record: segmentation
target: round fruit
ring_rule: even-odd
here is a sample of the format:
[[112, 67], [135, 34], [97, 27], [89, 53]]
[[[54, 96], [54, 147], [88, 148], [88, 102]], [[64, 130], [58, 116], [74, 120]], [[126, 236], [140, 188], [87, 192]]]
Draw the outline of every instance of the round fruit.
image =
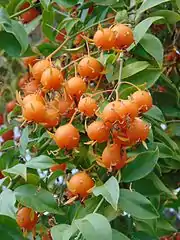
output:
[[6, 109], [7, 113], [11, 113], [9, 112], [13, 111], [14, 107], [15, 109], [16, 104], [16, 100], [13, 100], [9, 102], [6, 104]]
[[73, 114], [75, 111], [75, 104], [73, 100], [74, 99], [72, 99], [68, 96], [66, 95], [65, 97], [59, 100], [59, 112], [62, 117], [70, 118]]
[[79, 111], [82, 113], [86, 116], [90, 117], [94, 116], [96, 111], [98, 107], [97, 103], [96, 102], [93, 98], [89, 97], [85, 97], [85, 98], [80, 99], [78, 106]]
[[[26, 12], [20, 15], [20, 20], [21, 18], [22, 23], [28, 23], [37, 17], [39, 14], [38, 10], [35, 9], [37, 8], [32, 8], [30, 9]], [[21, 10], [22, 10], [27, 8], [31, 5], [27, 2], [25, 3], [21, 6]]]
[[50, 107], [49, 106], [46, 110], [46, 112], [44, 126], [48, 128], [57, 126], [59, 122], [60, 118], [60, 116], [59, 112], [56, 108]]
[[120, 152], [121, 156], [121, 157], [120, 161], [116, 164], [115, 168], [116, 170], [120, 170], [122, 168], [126, 165], [127, 157], [126, 149], [125, 148], [121, 148], [121, 154]]
[[129, 139], [130, 143], [135, 144], [135, 143], [145, 141], [147, 139], [149, 132], [149, 125], [144, 122], [144, 121], [139, 118], [135, 118], [133, 122], [130, 125], [126, 132], [127, 136]]
[[78, 173], [77, 173], [73, 176], [71, 178], [69, 182], [68, 183], [68, 190], [74, 195], [78, 195], [82, 198], [86, 198], [87, 197], [89, 193], [88, 192], [90, 189], [94, 187], [94, 182], [90, 176], [85, 172], [80, 172]]
[[69, 123], [62, 126], [61, 126], [56, 130], [55, 135], [55, 139], [56, 143], [60, 148], [64, 148], [68, 150], [72, 149], [78, 146], [80, 138], [80, 136], [78, 130], [71, 124]]
[[122, 123], [115, 123], [113, 126], [112, 131], [112, 135], [114, 143], [118, 144], [119, 145], [125, 146], [129, 146], [130, 144], [128, 137], [127, 138], [126, 129], [124, 132], [124, 125], [122, 129]]
[[38, 82], [34, 80], [31, 81], [25, 84], [23, 88], [22, 88], [25, 95], [33, 94], [34, 93], [38, 91], [39, 89], [40, 91], [40, 86]]
[[140, 91], [137, 91], [132, 94], [132, 98], [135, 103], [136, 103], [138, 107], [140, 112], [144, 112], [143, 113], [147, 111], [151, 108], [153, 103], [152, 102], [152, 98], [149, 92], [145, 91], [144, 91], [138, 90]]
[[0, 124], [1, 126], [4, 122], [4, 119], [3, 114], [0, 114]]
[[20, 78], [18, 83], [18, 87], [21, 89], [24, 87], [27, 82], [29, 78], [29, 74], [28, 73], [26, 74], [22, 77]]
[[52, 89], [57, 90], [59, 89], [61, 85], [64, 80], [64, 78], [62, 74], [57, 68], [50, 67], [46, 69], [42, 74], [41, 79], [41, 83], [44, 87], [45, 89], [52, 90]]
[[112, 29], [112, 30], [115, 34], [115, 39], [116, 37], [115, 42], [116, 48], [120, 49], [129, 47], [134, 41], [133, 33], [131, 29], [127, 26], [123, 24], [119, 24], [115, 25]]
[[79, 99], [84, 92], [85, 94], [86, 88], [87, 90], [86, 84], [83, 80], [82, 78], [78, 77], [74, 77], [70, 79], [69, 79], [66, 84], [66, 90], [67, 94], [71, 96], [73, 99], [74, 97], [78, 99], [78, 97]]
[[58, 170], [65, 171], [66, 169], [66, 163], [61, 163], [63, 164], [58, 164], [54, 165], [49, 169], [53, 172], [54, 172]]
[[23, 105], [22, 112], [24, 118], [28, 121], [33, 121], [38, 123], [46, 121], [45, 120], [46, 114], [46, 110], [45, 105], [41, 102], [43, 101], [36, 100], [31, 101], [33, 102], [29, 102]]
[[107, 28], [103, 28], [105, 29], [101, 29], [96, 32], [93, 39], [96, 46], [102, 48], [104, 50], [109, 50], [113, 48], [114, 46], [115, 48], [115, 42], [116, 40], [114, 32], [111, 29]]
[[28, 67], [30, 64], [31, 68], [37, 61], [37, 57], [35, 56], [32, 56], [28, 57], [24, 57], [22, 60], [25, 66]]
[[2, 134], [2, 136], [1, 136], [4, 141], [5, 142], [9, 140], [13, 140], [14, 138], [14, 131], [12, 130], [10, 130]]
[[105, 125], [103, 121], [96, 121], [92, 122], [88, 127], [87, 130], [87, 134], [88, 136], [91, 140], [96, 141], [99, 143], [101, 143], [107, 141], [109, 137], [110, 131], [109, 133], [109, 128]]
[[49, 63], [51, 62], [45, 59], [43, 60], [41, 60], [34, 64], [34, 66], [32, 68], [32, 74], [35, 80], [39, 81], [40, 83], [41, 77], [42, 75], [45, 70], [50, 67], [51, 64]]
[[92, 57], [87, 57], [89, 56], [85, 57], [79, 62], [78, 67], [78, 72], [82, 77], [86, 77], [93, 80], [94, 79], [98, 78], [102, 73], [103, 69], [103, 67], [99, 61]]
[[104, 150], [102, 154], [102, 158], [101, 161], [98, 161], [98, 164], [108, 169], [111, 169], [111, 167], [116, 166], [117, 163], [120, 162], [121, 158], [120, 152], [121, 150], [120, 146], [116, 144], [110, 144], [112, 145], [107, 145], [107, 146]]
[[23, 104], [23, 106], [28, 103], [35, 101], [39, 101], [43, 103], [44, 103], [44, 99], [38, 94], [30, 94], [24, 97], [22, 102]]
[[16, 219], [18, 225], [22, 228], [30, 231], [31, 230], [36, 226], [38, 219], [37, 213], [33, 210], [29, 208], [25, 207], [24, 207], [20, 209], [17, 214]]

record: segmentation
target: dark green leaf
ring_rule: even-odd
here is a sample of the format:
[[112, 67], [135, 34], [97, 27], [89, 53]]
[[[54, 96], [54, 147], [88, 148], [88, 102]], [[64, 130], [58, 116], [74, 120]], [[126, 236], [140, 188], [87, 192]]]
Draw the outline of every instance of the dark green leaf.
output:
[[106, 6], [115, 4], [116, 2], [117, 4], [117, 0], [92, 0], [92, 2], [96, 3], [98, 5], [102, 5]]
[[161, 122], [165, 122], [165, 120], [164, 116], [162, 112], [158, 107], [154, 105], [149, 111], [144, 114], [144, 116], [147, 116], [152, 118], [156, 120]]
[[16, 38], [15, 38], [13, 34], [3, 31], [1, 31], [0, 34], [0, 40], [1, 38], [0, 45], [0, 49], [4, 49], [7, 54], [12, 57], [19, 57], [21, 52], [21, 47], [19, 43]]
[[157, 234], [160, 238], [160, 236], [170, 235], [175, 232], [176, 232], [176, 229], [166, 220], [162, 218], [159, 218], [157, 221], [157, 226], [156, 224], [157, 228]]
[[104, 185], [96, 187], [93, 191], [94, 195], [97, 196], [102, 195], [106, 200], [106, 201], [110, 203], [115, 210], [117, 210], [118, 201], [119, 195], [119, 185], [115, 177], [112, 176]]
[[29, 132], [28, 129], [28, 125], [27, 127], [23, 129], [22, 134], [20, 139], [19, 148], [21, 155], [24, 156], [26, 155], [26, 151], [28, 144], [29, 139], [28, 136]]
[[8, 148], [13, 148], [15, 144], [14, 145], [14, 140], [9, 140], [5, 142], [4, 142], [0, 149], [2, 151], [10, 149]]
[[20, 176], [25, 179], [26, 182], [27, 178], [27, 170], [25, 164], [18, 164], [16, 165], [11, 168], [3, 170], [3, 172], [11, 174], [16, 174], [14, 175]]
[[78, 3], [78, 0], [55, 0], [52, 2], [55, 2], [60, 5], [61, 5], [66, 8], [68, 8], [72, 7]]
[[164, 51], [163, 46], [161, 42], [158, 38], [151, 34], [145, 34], [143, 38], [141, 39], [140, 43], [145, 50], [156, 60], [160, 67], [161, 67], [163, 63], [163, 59]]
[[177, 13], [173, 11], [169, 10], [161, 10], [154, 12], [150, 15], [153, 16], [160, 16], [164, 17], [165, 21], [166, 21], [170, 24], [176, 24], [176, 22], [180, 21], [180, 14]]
[[119, 206], [122, 210], [137, 218], [142, 219], [151, 219], [158, 218], [159, 216], [158, 212], [156, 210], [148, 199], [142, 195], [136, 192], [128, 190], [129, 189], [120, 189]]
[[51, 213], [60, 214], [60, 215], [64, 213], [63, 212], [62, 209], [58, 208], [57, 204], [52, 194], [46, 190], [42, 188], [39, 188], [36, 186], [28, 184], [21, 186], [16, 188], [15, 191], [16, 198], [21, 204], [31, 208], [38, 212], [43, 212], [47, 211]]
[[95, 213], [93, 213], [88, 215], [82, 219], [75, 220], [73, 223], [79, 230], [82, 234], [83, 236], [86, 240], [99, 239], [108, 240], [112, 240], [112, 230], [110, 225], [107, 219], [102, 215]]
[[159, 152], [158, 147], [155, 151], [151, 151], [143, 152], [137, 155], [137, 157], [124, 168], [122, 172], [122, 181], [125, 182], [129, 182], [137, 180], [142, 178], [149, 174], [152, 171], [156, 164], [158, 160], [159, 156]]
[[1, 239], [4, 240], [25, 240], [25, 239], [22, 234], [22, 232], [18, 226], [15, 220], [7, 216], [1, 215], [0, 216], [0, 227]]
[[51, 234], [53, 238], [53, 240], [69, 240], [71, 237], [77, 230], [78, 229], [74, 226], [72, 226], [65, 224], [59, 224], [61, 225], [57, 225], [52, 228], [51, 229]]
[[174, 153], [171, 148], [170, 148], [166, 145], [163, 143], [158, 143], [160, 142], [156, 143], [159, 149], [159, 158], [170, 158], [174, 156]]
[[114, 229], [112, 229], [112, 240], [131, 240], [129, 238], [120, 232]]
[[5, 215], [11, 217], [11, 218], [15, 218], [16, 210], [15, 206], [16, 200], [14, 192], [9, 189], [5, 189], [0, 195], [0, 213], [1, 215]]
[[42, 16], [42, 28], [43, 32], [47, 38], [48, 38], [53, 41], [54, 39], [53, 22], [54, 24], [54, 13], [52, 9], [48, 10], [44, 10]]
[[142, 71], [147, 68], [148, 68], [149, 64], [148, 62], [144, 61], [139, 61], [132, 63], [125, 66], [122, 71], [122, 79], [124, 79], [136, 74], [137, 73]]
[[25, 164], [27, 166], [25, 167], [36, 169], [47, 169], [51, 167], [55, 164], [57, 164], [49, 157], [44, 155], [40, 155], [40, 156], [33, 158]]

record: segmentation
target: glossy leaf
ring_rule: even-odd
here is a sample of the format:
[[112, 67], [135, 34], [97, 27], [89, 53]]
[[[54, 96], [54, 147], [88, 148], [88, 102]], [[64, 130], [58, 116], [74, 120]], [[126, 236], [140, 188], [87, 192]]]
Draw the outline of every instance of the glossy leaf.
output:
[[149, 9], [162, 3], [164, 3], [169, 1], [171, 0], [157, 0], [159, 1], [153, 0], [144, 0], [142, 4], [138, 10], [137, 11], [137, 16], [138, 16], [145, 11]]
[[83, 236], [86, 240], [99, 239], [108, 240], [112, 240], [112, 230], [110, 225], [107, 219], [102, 215], [95, 213], [94, 213], [87, 215], [85, 218], [81, 219], [75, 220], [73, 224], [77, 227], [82, 234]]
[[18, 164], [16, 165], [11, 168], [3, 170], [3, 172], [11, 174], [15, 174], [16, 176], [20, 176], [25, 179], [26, 182], [27, 178], [27, 169], [25, 165], [26, 164]]
[[104, 185], [96, 187], [93, 191], [94, 195], [97, 196], [101, 195], [105, 198], [107, 202], [109, 202], [114, 209], [117, 210], [118, 201], [119, 195], [119, 185], [115, 177], [112, 176], [108, 181], [104, 183]]
[[51, 167], [55, 164], [56, 164], [51, 158], [45, 155], [40, 155], [40, 156], [32, 158], [30, 161], [26, 162], [26, 167], [36, 169], [47, 169]]
[[54, 16], [54, 11], [53, 13], [52, 9], [50, 10], [44, 10], [42, 16], [42, 30], [46, 37], [51, 40], [53, 41], [54, 39], [54, 32], [53, 28]]
[[127, 189], [121, 189], [120, 192], [119, 203], [119, 207], [124, 211], [137, 218], [142, 219], [152, 219], [160, 217], [157, 211], [153, 206], [149, 200], [138, 192], [131, 191]]
[[157, 11], [152, 13], [151, 16], [160, 16], [164, 17], [165, 21], [166, 21], [170, 24], [176, 24], [176, 22], [180, 21], [180, 14], [177, 13], [173, 11], [169, 10], [159, 10]]
[[143, 152], [137, 155], [137, 157], [124, 168], [122, 172], [122, 181], [124, 182], [128, 182], [135, 181], [144, 177], [150, 173], [152, 171], [156, 164], [158, 160], [159, 156], [159, 152], [158, 147], [155, 151], [151, 151]]
[[38, 212], [43, 212], [47, 211], [51, 213], [59, 214], [63, 214], [63, 211], [59, 208], [58, 207], [56, 202], [52, 194], [46, 190], [42, 188], [39, 188], [36, 186], [28, 184], [27, 184], [16, 188], [15, 191], [16, 198], [18, 202], [19, 202], [23, 205], [31, 208]]
[[155, 59], [160, 66], [162, 66], [163, 62], [163, 58], [164, 52], [163, 46], [161, 42], [158, 38], [151, 34], [145, 34], [143, 38], [141, 39], [140, 43], [145, 50]]
[[15, 220], [11, 218], [8, 216], [0, 215], [0, 227], [1, 239], [8, 240], [14, 240], [16, 239], [21, 240], [25, 240], [25, 239], [22, 234], [22, 232], [18, 226]]
[[71, 226], [66, 224], [61, 224], [57, 225], [51, 228], [51, 234], [53, 238], [53, 240], [60, 240], [58, 239], [65, 240], [69, 240], [73, 234], [77, 231], [77, 228], [75, 226]]
[[120, 232], [114, 229], [112, 229], [112, 240], [131, 240], [129, 238]]
[[162, 112], [157, 106], [153, 105], [153, 106], [148, 112], [144, 113], [144, 116], [147, 116], [152, 118], [156, 120], [161, 122], [165, 122], [165, 119]]
[[9, 189], [5, 189], [0, 195], [0, 215], [4, 215], [8, 216], [12, 218], [15, 218], [16, 211], [16, 207], [15, 206], [16, 200], [14, 192]]
[[134, 75], [139, 72], [143, 71], [144, 69], [148, 68], [149, 64], [148, 62], [144, 61], [138, 61], [127, 65], [123, 68], [122, 75], [122, 79], [124, 79]]
[[0, 45], [0, 49], [6, 50], [5, 51], [9, 56], [14, 57], [19, 57], [19, 56], [21, 52], [21, 46], [13, 34], [3, 31], [0, 31], [0, 40], [1, 38]]

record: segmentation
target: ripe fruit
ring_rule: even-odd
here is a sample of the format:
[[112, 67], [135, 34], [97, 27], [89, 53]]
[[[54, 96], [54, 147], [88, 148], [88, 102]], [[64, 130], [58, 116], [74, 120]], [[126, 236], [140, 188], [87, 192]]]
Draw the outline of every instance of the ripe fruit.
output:
[[54, 172], [58, 170], [65, 171], [66, 169], [66, 163], [61, 163], [63, 164], [58, 164], [54, 165], [49, 169], [53, 172]]
[[139, 118], [135, 118], [133, 122], [130, 125], [126, 132], [127, 136], [128, 137], [131, 144], [136, 144], [134, 143], [145, 141], [147, 139], [149, 132], [149, 125], [144, 122], [144, 121]]
[[71, 178], [67, 185], [68, 186], [68, 190], [74, 195], [78, 195], [82, 198], [86, 198], [87, 197], [89, 193], [88, 192], [90, 189], [94, 187], [94, 182], [90, 176], [85, 172], [80, 172], [78, 173], [77, 173], [73, 176]]
[[61, 33], [60, 31], [56, 36], [56, 41], [60, 42], [64, 42], [66, 34], [66, 30], [64, 28], [62, 31], [61, 29]]
[[126, 165], [127, 157], [126, 149], [125, 148], [121, 148], [121, 154], [120, 152], [121, 156], [121, 160], [116, 164], [115, 169], [118, 170], [122, 168]]
[[83, 33], [78, 34], [75, 38], [74, 43], [75, 47], [76, 46], [80, 45], [82, 43], [83, 39], [83, 37], [81, 37], [85, 34]]
[[85, 98], [80, 99], [78, 106], [79, 111], [82, 113], [86, 116], [90, 117], [94, 116], [96, 111], [98, 107], [96, 102], [93, 98], [89, 97], [85, 97]]
[[29, 82], [24, 85], [23, 90], [24, 94], [27, 95], [32, 94], [36, 92], [40, 89], [40, 86], [38, 82], [34, 80], [33, 80]]
[[103, 28], [105, 29], [101, 29], [96, 32], [93, 39], [96, 46], [102, 48], [104, 50], [109, 50], [113, 48], [114, 46], [115, 48], [115, 42], [116, 40], [114, 32], [111, 29], [107, 28]]
[[13, 100], [9, 102], [6, 104], [6, 109], [7, 113], [11, 113], [9, 112], [13, 111], [14, 107], [15, 109], [16, 104], [16, 100]]
[[14, 136], [14, 134], [13, 130], [8, 130], [8, 131], [2, 134], [2, 136], [1, 136], [4, 141], [5, 142], [9, 140], [13, 140]]
[[152, 98], [149, 92], [145, 91], [144, 91], [138, 90], [140, 91], [137, 91], [132, 94], [132, 98], [134, 102], [138, 105], [139, 111], [143, 113], [149, 110], [152, 106]]
[[[20, 15], [20, 20], [21, 18], [22, 23], [28, 23], [38, 16], [39, 14], [38, 10], [35, 9], [37, 8], [32, 8], [30, 9], [26, 12]], [[27, 2], [23, 4], [21, 8], [21, 10], [22, 10], [27, 8], [31, 5]]]
[[101, 143], [107, 141], [109, 137], [109, 128], [105, 125], [103, 121], [96, 121], [92, 122], [88, 127], [87, 130], [87, 134], [90, 139], [94, 141], [98, 141], [96, 142]]
[[22, 228], [30, 231], [31, 230], [36, 226], [38, 219], [37, 213], [33, 210], [29, 208], [25, 207], [24, 207], [20, 209], [17, 214], [16, 219], [18, 225]]
[[61, 85], [64, 80], [64, 78], [62, 74], [57, 68], [50, 67], [46, 69], [42, 74], [41, 79], [41, 83], [44, 87], [46, 89], [50, 90], [52, 89], [57, 90], [59, 89]]
[[105, 168], [110, 169], [114, 166], [116, 166], [117, 163], [120, 162], [121, 158], [120, 152], [121, 150], [120, 146], [116, 144], [110, 144], [112, 145], [107, 145], [107, 146], [104, 150], [102, 154], [102, 158], [101, 161], [98, 161], [98, 164]]
[[46, 110], [46, 112], [44, 126], [48, 128], [57, 126], [59, 122], [60, 118], [59, 111], [54, 107], [48, 107]]
[[30, 94], [26, 96], [25, 96], [22, 101], [23, 106], [28, 103], [35, 101], [39, 101], [43, 103], [44, 103], [44, 99], [38, 94]]
[[131, 29], [127, 26], [123, 24], [119, 24], [115, 25], [112, 29], [112, 30], [115, 34], [115, 38], [116, 38], [115, 42], [116, 48], [120, 49], [129, 47], [134, 41], [133, 33]]
[[48, 60], [44, 59], [45, 60], [41, 60], [34, 64], [34, 66], [32, 68], [32, 74], [35, 80], [38, 80], [36, 81], [40, 82], [42, 74], [46, 69], [50, 67], [51, 64], [50, 63]]
[[1, 126], [4, 122], [4, 119], [3, 114], [0, 114], [0, 124]]
[[57, 145], [61, 148], [67, 148], [65, 149], [70, 150], [78, 146], [80, 138], [80, 136], [78, 130], [71, 124], [69, 123], [62, 126], [61, 126], [56, 130], [55, 135], [55, 141]]
[[68, 118], [70, 118], [73, 114], [75, 110], [75, 104], [73, 100], [73, 98], [72, 100], [69, 96], [65, 95], [65, 97], [59, 100], [59, 112], [61, 116]]
[[85, 83], [82, 78], [78, 77], [74, 77], [70, 79], [67, 82], [65, 87], [66, 89], [67, 94], [71, 96], [72, 98], [76, 97], [75, 98], [79, 99], [84, 92], [85, 94], [86, 88], [87, 88]]
[[27, 102], [23, 105], [22, 112], [24, 118], [28, 121], [33, 121], [38, 123], [46, 121], [45, 120], [46, 114], [46, 110], [45, 106], [43, 102], [36, 99], [32, 99], [34, 100], [30, 102]]
[[78, 67], [78, 72], [82, 77], [86, 77], [92, 80], [97, 78], [102, 74], [103, 68], [103, 67], [99, 61], [92, 57], [87, 57], [89, 56], [85, 57], [79, 62]]
[[22, 58], [22, 60], [25, 66], [28, 67], [30, 64], [31, 68], [37, 61], [37, 57], [35, 56], [29, 56], [31, 57], [26, 57]]
[[115, 123], [113, 126], [112, 131], [112, 135], [114, 143], [118, 144], [119, 145], [125, 146], [129, 146], [130, 144], [129, 140], [127, 136], [126, 131], [123, 127], [122, 129], [122, 124], [118, 123]]
[[29, 78], [29, 74], [28, 73], [26, 74], [22, 77], [20, 78], [18, 83], [18, 87], [21, 89], [24, 87], [27, 82]]

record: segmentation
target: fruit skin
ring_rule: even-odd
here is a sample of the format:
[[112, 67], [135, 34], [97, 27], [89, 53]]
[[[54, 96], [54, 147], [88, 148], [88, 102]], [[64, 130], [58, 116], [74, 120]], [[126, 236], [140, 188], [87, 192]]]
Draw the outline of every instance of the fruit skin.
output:
[[13, 130], [8, 130], [7, 132], [3, 133], [1, 137], [3, 138], [4, 142], [8, 141], [9, 140], [13, 140], [14, 138], [14, 134]]
[[3, 114], [0, 114], [0, 124], [1, 126], [4, 122], [4, 119]]
[[85, 94], [85, 92], [87, 88], [86, 84], [83, 80], [82, 78], [78, 77], [74, 77], [70, 79], [67, 82], [65, 87], [66, 89], [67, 94], [71, 96], [72, 98], [76, 97], [75, 98], [79, 99], [84, 92]]
[[66, 95], [61, 99], [59, 101], [59, 112], [62, 117], [70, 118], [73, 114], [75, 111], [75, 102], [67, 95]]
[[96, 111], [98, 107], [97, 103], [96, 102], [93, 98], [89, 97], [87, 97], [80, 99], [80, 100], [78, 104], [78, 107], [79, 111], [85, 115], [86, 116], [90, 117], [94, 116]]
[[61, 32], [56, 35], [56, 41], [60, 42], [64, 42], [66, 34], [66, 30], [64, 29], [62, 30], [61, 31]]
[[145, 141], [147, 139], [149, 132], [149, 125], [144, 122], [144, 121], [139, 118], [135, 118], [133, 122], [130, 125], [126, 132], [128, 138], [131, 144], [136, 144], [134, 143]]
[[7, 113], [11, 113], [9, 112], [13, 111], [14, 107], [15, 109], [16, 104], [16, 100], [13, 100], [9, 102], [6, 104], [6, 109]]
[[22, 89], [24, 93], [24, 95], [27, 95], [32, 94], [39, 91], [37, 90], [40, 90], [40, 86], [38, 82], [34, 80], [31, 81], [26, 83], [25, 83]]
[[85, 57], [79, 62], [78, 67], [78, 73], [79, 73], [81, 77], [86, 77], [92, 80], [94, 80], [98, 78], [102, 73], [103, 69], [103, 67], [100, 62], [95, 59], [96, 58], [91, 57], [87, 57], [89, 56]]
[[109, 128], [105, 125], [103, 121], [96, 121], [92, 122], [88, 127], [87, 130], [87, 134], [88, 136], [91, 140], [96, 141], [99, 143], [101, 143], [107, 141], [109, 137], [110, 131], [109, 133]]
[[109, 28], [105, 28], [103, 29], [97, 30], [97, 31], [94, 36], [93, 40], [96, 46], [102, 48], [104, 50], [109, 50], [113, 48], [114, 46], [115, 48], [115, 42], [116, 40], [114, 32], [110, 29]]
[[57, 90], [59, 89], [64, 80], [64, 78], [62, 74], [57, 68], [50, 67], [46, 69], [42, 74], [41, 79], [41, 83], [44, 87], [45, 89], [52, 90], [52, 89]]
[[22, 60], [25, 66], [28, 67], [30, 64], [31, 68], [37, 61], [37, 57], [35, 56], [28, 56], [30, 57], [26, 57], [22, 58]]
[[90, 189], [94, 187], [94, 182], [86, 172], [79, 172], [72, 176], [70, 180], [67, 185], [68, 186], [68, 190], [74, 195], [78, 195], [82, 198], [86, 198], [87, 197], [89, 193], [88, 192]]
[[61, 126], [56, 130], [54, 138], [56, 143], [60, 148], [64, 148], [68, 150], [70, 150], [78, 146], [79, 144], [80, 136], [78, 130], [71, 124], [69, 123]]
[[47, 128], [53, 127], [57, 126], [60, 120], [60, 115], [58, 110], [54, 107], [55, 108], [51, 107], [49, 107], [46, 109], [45, 122], [42, 124]]
[[36, 212], [33, 212], [35, 211], [31, 209], [26, 207], [21, 208], [17, 213], [16, 218], [17, 223], [19, 226], [20, 227], [30, 231], [34, 228], [37, 223], [38, 219], [38, 216]]
[[144, 91], [138, 90], [140, 91], [137, 91], [132, 94], [132, 98], [133, 100], [137, 105], [139, 109], [140, 110], [138, 111], [143, 113], [149, 110], [152, 106], [153, 102], [152, 103], [152, 98], [149, 92], [145, 91]]
[[[32, 8], [30, 9], [26, 12], [20, 15], [20, 20], [21, 18], [22, 23], [28, 23], [34, 19], [39, 15], [39, 11], [35, 8]], [[21, 6], [21, 10], [22, 10], [27, 8], [31, 5], [27, 2], [25, 3]]]
[[57, 164], [53, 165], [50, 169], [53, 173], [54, 172], [58, 170], [65, 171], [66, 169], [66, 163], [61, 163], [63, 164]]
[[123, 24], [119, 24], [115, 25], [112, 29], [112, 30], [115, 34], [115, 39], [116, 37], [115, 44], [116, 48], [120, 49], [129, 47], [134, 41], [133, 33], [131, 29], [127, 26]]
[[18, 87], [21, 89], [24, 87], [27, 82], [29, 78], [29, 74], [28, 73], [26, 74], [20, 78], [18, 83]]
[[35, 80], [39, 82], [40, 82], [41, 78], [42, 75], [45, 70], [50, 67], [51, 64], [50, 63], [48, 60], [44, 59], [45, 60], [41, 60], [34, 64], [34, 66], [32, 68], [32, 74]]

